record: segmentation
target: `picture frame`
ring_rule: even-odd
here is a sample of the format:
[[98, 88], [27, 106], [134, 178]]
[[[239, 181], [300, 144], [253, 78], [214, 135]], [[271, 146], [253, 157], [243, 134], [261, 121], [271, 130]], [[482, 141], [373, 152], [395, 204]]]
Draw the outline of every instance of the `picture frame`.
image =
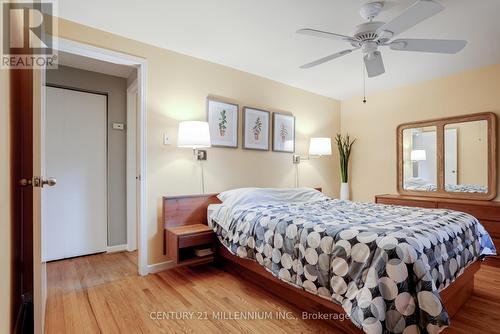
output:
[[295, 153], [295, 119], [294, 115], [275, 112], [273, 114], [273, 133], [272, 137], [273, 145], [273, 151], [278, 152]]
[[227, 102], [221, 99], [217, 99], [212, 97], [207, 97], [207, 120], [209, 124], [211, 143], [213, 147], [237, 148], [239, 143], [238, 136], [239, 114], [239, 105], [237, 104]]
[[268, 151], [270, 148], [270, 112], [268, 111], [250, 107], [243, 107], [243, 124], [242, 129], [243, 145], [243, 149]]

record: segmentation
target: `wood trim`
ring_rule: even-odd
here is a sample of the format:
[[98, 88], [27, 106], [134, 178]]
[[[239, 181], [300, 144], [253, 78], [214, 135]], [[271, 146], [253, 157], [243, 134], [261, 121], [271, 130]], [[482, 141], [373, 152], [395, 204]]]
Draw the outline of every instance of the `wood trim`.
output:
[[29, 186], [19, 186], [19, 180], [25, 178], [30, 180], [33, 176], [33, 72], [30, 68], [20, 70], [10, 70], [10, 95], [11, 141], [11, 181], [12, 203], [12, 276], [11, 303], [11, 323], [14, 327], [21, 306], [21, 295], [28, 295], [33, 296], [34, 290], [33, 273], [33, 188]]
[[408, 200], [424, 202], [433, 202], [448, 203], [457, 204], [470, 205], [484, 207], [492, 207], [500, 209], [500, 201], [486, 201], [470, 199], [462, 199], [446, 198], [434, 197], [426, 196], [428, 197], [416, 196], [412, 196], [392, 194], [382, 194], [374, 196], [376, 203], [386, 204], [381, 202], [382, 200], [391, 199], [399, 201], [402, 200]]
[[[497, 124], [496, 115], [491, 112], [473, 114], [407, 123], [399, 125], [396, 130], [397, 142], [397, 189], [399, 194], [404, 195], [429, 197], [452, 198], [462, 199], [491, 200], [495, 198], [497, 193]], [[445, 191], [444, 168], [444, 129], [446, 124], [476, 121], [485, 120], [488, 122], [488, 193], [484, 194], [474, 193], [457, 193]], [[427, 191], [405, 190], [403, 186], [404, 169], [403, 158], [403, 130], [418, 127], [426, 127], [428, 126], [435, 126], [437, 130], [437, 191]]]

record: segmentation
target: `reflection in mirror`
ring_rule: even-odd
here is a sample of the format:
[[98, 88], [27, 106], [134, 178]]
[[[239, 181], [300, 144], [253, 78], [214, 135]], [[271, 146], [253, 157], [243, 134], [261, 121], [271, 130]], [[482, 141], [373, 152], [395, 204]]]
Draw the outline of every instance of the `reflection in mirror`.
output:
[[430, 127], [414, 128], [403, 130], [403, 188], [406, 190], [429, 191], [437, 191], [437, 164], [436, 160], [437, 144], [437, 139], [436, 135], [437, 131], [437, 126], [428, 126]]
[[459, 123], [450, 123], [445, 126], [445, 190], [449, 192], [484, 193], [488, 193], [488, 122], [484, 120]]

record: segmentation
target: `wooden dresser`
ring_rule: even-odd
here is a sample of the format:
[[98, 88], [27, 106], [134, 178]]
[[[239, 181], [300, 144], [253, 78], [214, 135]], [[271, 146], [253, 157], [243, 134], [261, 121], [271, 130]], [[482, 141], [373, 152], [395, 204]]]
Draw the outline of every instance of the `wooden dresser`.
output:
[[[500, 202], [494, 201], [487, 201], [452, 199], [428, 197], [421, 197], [383, 194], [375, 196], [375, 202], [381, 204], [398, 205], [416, 207], [450, 209], [468, 213], [476, 217], [490, 234], [497, 249], [497, 253], [500, 249]], [[493, 257], [488, 257], [484, 264], [492, 265], [500, 267], [500, 255]]]

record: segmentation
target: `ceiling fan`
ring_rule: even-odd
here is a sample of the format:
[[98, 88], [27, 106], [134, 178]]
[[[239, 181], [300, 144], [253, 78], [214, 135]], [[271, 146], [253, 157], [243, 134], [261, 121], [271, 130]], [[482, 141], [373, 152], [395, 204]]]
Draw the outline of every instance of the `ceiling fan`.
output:
[[434, 53], [453, 54], [457, 53], [463, 49], [467, 42], [463, 40], [421, 39], [401, 39], [391, 40], [397, 35], [444, 10], [444, 6], [434, 0], [419, 0], [397, 17], [386, 23], [372, 20], [382, 11], [384, 5], [382, 1], [371, 2], [363, 5], [359, 14], [368, 21], [357, 26], [353, 37], [349, 36], [312, 29], [300, 29], [296, 33], [313, 36], [344, 41], [350, 43], [353, 48], [341, 51], [306, 64], [299, 68], [307, 69], [349, 54], [361, 48], [368, 77], [374, 77], [385, 73], [385, 68], [379, 47], [388, 46], [393, 50], [400, 51], [430, 52]]

